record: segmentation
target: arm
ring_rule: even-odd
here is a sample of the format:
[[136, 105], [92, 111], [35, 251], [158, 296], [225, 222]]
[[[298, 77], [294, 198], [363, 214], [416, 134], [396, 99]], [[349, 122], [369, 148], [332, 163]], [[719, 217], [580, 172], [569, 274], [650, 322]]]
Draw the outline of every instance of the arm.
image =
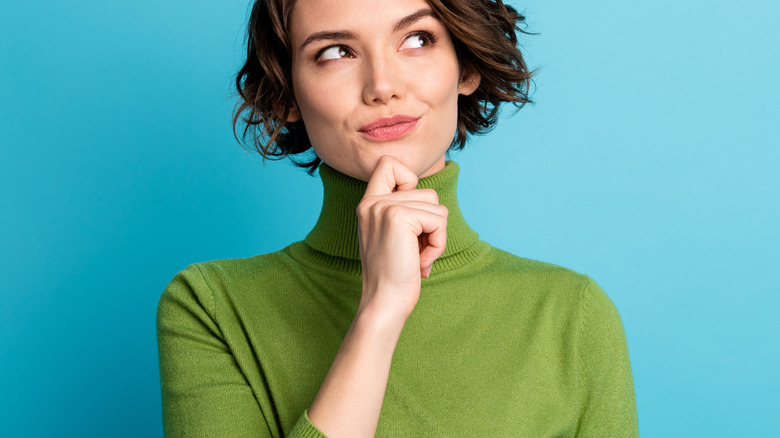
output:
[[582, 437], [638, 437], [637, 416], [632, 376], [626, 340], [622, 323], [614, 305], [596, 283], [589, 279], [583, 293], [582, 315], [581, 324], [578, 334], [578, 347], [586, 391], [584, 407], [577, 436]]
[[[176, 275], [161, 296], [157, 313], [157, 327], [162, 393], [164, 437], [245, 437], [262, 438], [279, 437], [283, 435], [274, 413], [274, 408], [269, 400], [258, 400], [225, 341], [217, 323], [214, 297], [198, 266], [193, 265]], [[319, 438], [324, 437], [311, 423], [304, 412], [287, 436], [291, 438]]]
[[192, 265], [178, 274], [165, 289], [159, 302], [157, 314], [157, 327], [162, 395], [164, 436], [169, 437], [195, 437], [220, 436], [243, 437], [270, 437], [271, 433], [258, 403], [223, 338], [219, 328], [215, 321], [213, 297], [197, 266]]
[[388, 378], [392, 356], [404, 325], [419, 297], [421, 283], [420, 278], [429, 274], [433, 262], [443, 253], [446, 240], [447, 208], [439, 205], [436, 193], [428, 190], [416, 190], [417, 176], [398, 162], [388, 157], [382, 157], [372, 175], [365, 195], [358, 208], [361, 259], [363, 268], [363, 287], [361, 300], [355, 318], [327, 375], [309, 411], [309, 419], [329, 437], [355, 436], [364, 437], [375, 435]]
[[[393, 160], [382, 159], [362, 204], [364, 214], [360, 220], [363, 267], [363, 292], [357, 314], [308, 414], [304, 411], [288, 437], [323, 437], [318, 427], [330, 436], [372, 436], [376, 430], [393, 352], [404, 324], [419, 296], [421, 275], [428, 275], [433, 262], [443, 252], [446, 239], [446, 208], [439, 205], [435, 192], [416, 189], [417, 176]], [[176, 276], [163, 293], [158, 309], [157, 324], [163, 406], [163, 422], [166, 437], [230, 436], [235, 437], [279, 437], [283, 433], [277, 428], [272, 405], [256, 398], [224, 339], [218, 324], [213, 294], [197, 266], [193, 265]]]

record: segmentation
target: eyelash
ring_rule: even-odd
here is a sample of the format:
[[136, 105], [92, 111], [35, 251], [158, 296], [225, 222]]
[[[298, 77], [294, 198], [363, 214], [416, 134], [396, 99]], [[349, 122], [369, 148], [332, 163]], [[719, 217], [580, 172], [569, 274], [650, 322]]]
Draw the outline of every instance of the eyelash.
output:
[[429, 42], [429, 46], [432, 46], [436, 44], [437, 40], [433, 33], [426, 31], [416, 31], [407, 36], [404, 40], [404, 41], [409, 38], [417, 36], [426, 38]]
[[[430, 32], [421, 30], [413, 32], [406, 36], [403, 41], [405, 41], [412, 37], [422, 37], [428, 40], [429, 45], [427, 47], [435, 45], [438, 39]], [[354, 56], [354, 54], [351, 49], [347, 45], [341, 44], [332, 44], [321, 49], [315, 54], [314, 59], [315, 62], [319, 62], [321, 57], [323, 53], [329, 49], [336, 47], [342, 48], [351, 55]]]

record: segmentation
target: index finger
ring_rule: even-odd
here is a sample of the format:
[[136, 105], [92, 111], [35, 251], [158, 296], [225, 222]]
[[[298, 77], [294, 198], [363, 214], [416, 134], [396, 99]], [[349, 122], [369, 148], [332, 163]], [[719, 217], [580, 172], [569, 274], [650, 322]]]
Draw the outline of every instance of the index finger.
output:
[[412, 190], [416, 188], [418, 180], [417, 175], [402, 163], [395, 159], [389, 156], [382, 156], [379, 160], [369, 180], [367, 188], [363, 198], [389, 194], [396, 190]]

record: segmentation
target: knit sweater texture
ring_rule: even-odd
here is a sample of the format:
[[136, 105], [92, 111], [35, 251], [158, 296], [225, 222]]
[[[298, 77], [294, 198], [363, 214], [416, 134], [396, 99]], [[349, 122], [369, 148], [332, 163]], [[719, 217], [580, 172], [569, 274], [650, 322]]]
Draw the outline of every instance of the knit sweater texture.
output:
[[[624, 330], [615, 306], [591, 278], [558, 266], [514, 256], [481, 241], [466, 223], [457, 204], [456, 185], [459, 168], [454, 162], [447, 162], [445, 169], [419, 181], [418, 188], [434, 188], [449, 211], [446, 252], [434, 263], [430, 278], [423, 278], [419, 301], [405, 325], [394, 354], [376, 434], [380, 437], [633, 437], [638, 435], [634, 391]], [[306, 416], [354, 317], [361, 294], [361, 270], [355, 209], [367, 186], [322, 164], [319, 171], [324, 185], [324, 202], [319, 220], [306, 238], [272, 254], [194, 264], [177, 274], [161, 295], [157, 317], [165, 437], [324, 437]]]

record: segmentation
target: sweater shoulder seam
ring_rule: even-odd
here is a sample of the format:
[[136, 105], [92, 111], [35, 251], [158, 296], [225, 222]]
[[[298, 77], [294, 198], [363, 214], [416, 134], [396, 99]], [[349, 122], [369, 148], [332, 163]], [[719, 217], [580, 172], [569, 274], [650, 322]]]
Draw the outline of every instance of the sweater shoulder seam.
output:
[[205, 276], [204, 268], [201, 263], [196, 263], [192, 265], [196, 270], [201, 279], [208, 289], [209, 294], [208, 298], [209, 300], [207, 304], [208, 306], [207, 310], [210, 315], [216, 324], [217, 319], [216, 304], [216, 294], [214, 289], [208, 280], [206, 274]]

